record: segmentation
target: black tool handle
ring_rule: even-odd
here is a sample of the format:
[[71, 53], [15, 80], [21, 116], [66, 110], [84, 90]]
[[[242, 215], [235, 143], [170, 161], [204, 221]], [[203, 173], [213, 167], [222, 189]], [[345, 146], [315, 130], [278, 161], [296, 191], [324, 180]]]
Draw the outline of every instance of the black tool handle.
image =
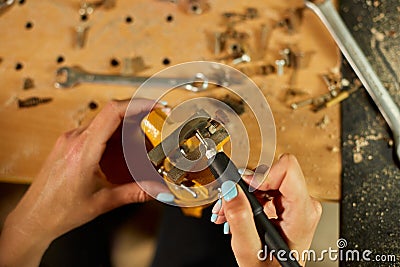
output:
[[222, 178], [223, 181], [226, 180], [238, 181], [239, 186], [242, 188], [251, 206], [253, 213], [255, 222], [260, 239], [265, 242], [269, 251], [274, 251], [274, 257], [277, 251], [285, 251], [284, 256], [287, 261], [277, 259], [283, 267], [300, 267], [299, 263], [289, 257], [290, 249], [278, 231], [268, 218], [264, 212], [263, 207], [258, 201], [254, 194], [249, 191], [249, 187], [241, 178], [235, 165], [224, 152], [218, 152], [214, 157], [209, 160], [209, 167], [213, 175], [217, 178]]

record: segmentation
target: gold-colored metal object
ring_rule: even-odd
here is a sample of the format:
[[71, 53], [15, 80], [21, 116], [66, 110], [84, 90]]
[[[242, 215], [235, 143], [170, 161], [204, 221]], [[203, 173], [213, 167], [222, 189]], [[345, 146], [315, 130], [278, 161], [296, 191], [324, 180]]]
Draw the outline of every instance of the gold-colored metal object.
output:
[[[141, 121], [141, 127], [152, 147], [148, 149], [148, 157], [154, 166], [163, 178], [171, 192], [176, 196], [175, 201], [178, 205], [187, 201], [193, 201], [208, 198], [210, 193], [204, 186], [216, 180], [207, 167], [200, 171], [196, 171], [197, 161], [201, 156], [200, 145], [201, 144], [195, 134], [198, 133], [214, 142], [217, 151], [222, 151], [224, 145], [228, 142], [230, 138], [228, 133], [222, 125], [215, 120], [211, 118], [209, 114], [203, 110], [198, 111], [184, 123], [169, 135], [165, 137], [162, 136], [162, 128], [167, 119], [167, 114], [161, 109], [155, 109], [145, 118]], [[194, 162], [192, 167], [194, 171], [181, 170], [172, 163], [184, 158]], [[205, 206], [191, 208], [181, 208], [186, 215], [200, 217]], [[177, 147], [171, 147], [172, 142], [176, 142], [178, 140]]]

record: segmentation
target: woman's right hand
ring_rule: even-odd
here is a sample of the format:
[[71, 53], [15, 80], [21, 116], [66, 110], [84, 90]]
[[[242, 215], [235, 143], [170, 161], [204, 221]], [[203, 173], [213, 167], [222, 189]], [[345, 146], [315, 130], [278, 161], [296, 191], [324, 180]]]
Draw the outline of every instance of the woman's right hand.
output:
[[[267, 178], [255, 193], [259, 197], [259, 201], [264, 205], [264, 210], [268, 216], [282, 234], [291, 250], [296, 250], [300, 256], [303, 251], [309, 249], [318, 223], [322, 212], [322, 208], [320, 203], [309, 196], [306, 185], [305, 179], [296, 158], [292, 155], [284, 154], [279, 159], [271, 168]], [[222, 189], [223, 199], [218, 201], [213, 209], [212, 221], [218, 224], [225, 223], [223, 232], [232, 234], [231, 245], [239, 266], [245, 267], [264, 266], [279, 266], [277, 259], [262, 261], [259, 259], [260, 251], [262, 245], [257, 232], [250, 205], [242, 189], [238, 186], [224, 186], [223, 184]], [[247, 181], [251, 180], [252, 176], [246, 175], [243, 178]], [[303, 267], [305, 263], [300, 257], [299, 262]], [[224, 192], [224, 188], [229, 188], [228, 192]]]

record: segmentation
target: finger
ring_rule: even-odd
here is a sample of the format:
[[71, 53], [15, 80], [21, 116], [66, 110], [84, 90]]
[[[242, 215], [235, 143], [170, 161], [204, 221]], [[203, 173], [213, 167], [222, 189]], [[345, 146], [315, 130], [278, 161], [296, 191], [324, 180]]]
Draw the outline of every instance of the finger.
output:
[[224, 198], [223, 204], [225, 217], [229, 225], [230, 231], [232, 234], [232, 239], [231, 241], [233, 250], [236, 258], [240, 266], [255, 266], [248, 261], [257, 260], [256, 256], [261, 247], [261, 243], [256, 229], [252, 211], [249, 203], [244, 193], [241, 188], [236, 186], [236, 184], [231, 181], [226, 181], [221, 187]]
[[[276, 218], [277, 216], [276, 210], [272, 200], [274, 196], [280, 195], [279, 192], [275, 191], [268, 191], [268, 192], [257, 189], [254, 193], [258, 200], [264, 207], [264, 211], [266, 214], [268, 218]], [[251, 184], [252, 181], [254, 181], [254, 175], [258, 174], [254, 172], [247, 169], [244, 169], [239, 171], [242, 175], [242, 179], [248, 184]], [[268, 167], [262, 168], [256, 168], [262, 170], [264, 174], [266, 172]]]
[[259, 189], [266, 191], [273, 190], [278, 190], [286, 200], [295, 201], [300, 201], [309, 198], [306, 184], [305, 179], [299, 164], [297, 160], [294, 155], [288, 154], [283, 154], [279, 159], [271, 168], [267, 178], [264, 182]]
[[[264, 210], [268, 218], [274, 219], [277, 218], [277, 213], [273, 201], [263, 201]], [[224, 210], [224, 205], [222, 205], [222, 208], [218, 211], [214, 211], [214, 209], [213, 208], [212, 214], [216, 214], [214, 215], [216, 216], [212, 215], [210, 220], [216, 224], [221, 224], [225, 222], [226, 222], [226, 220]]]
[[106, 187], [97, 192], [93, 197], [92, 202], [88, 205], [91, 205], [93, 210], [99, 215], [126, 204], [140, 202], [144, 202], [152, 198], [134, 182], [125, 184]]
[[218, 216], [215, 222], [213, 223], [218, 224], [222, 224], [226, 222], [227, 220], [225, 216], [226, 215], [218, 215]]
[[212, 212], [211, 216], [210, 221], [216, 224], [221, 224], [225, 222], [226, 222], [226, 217], [225, 219], [223, 204], [222, 199], [218, 199], [214, 204], [213, 209], [212, 207]]
[[[226, 220], [224, 210], [224, 205], [222, 205], [219, 208], [218, 201], [214, 206], [212, 210], [212, 214], [210, 220], [216, 224], [221, 224], [226, 222]], [[264, 212], [266, 213], [267, 217], [273, 219], [277, 218], [277, 213], [274, 205], [272, 201], [264, 201], [261, 203], [265, 203], [264, 206]]]

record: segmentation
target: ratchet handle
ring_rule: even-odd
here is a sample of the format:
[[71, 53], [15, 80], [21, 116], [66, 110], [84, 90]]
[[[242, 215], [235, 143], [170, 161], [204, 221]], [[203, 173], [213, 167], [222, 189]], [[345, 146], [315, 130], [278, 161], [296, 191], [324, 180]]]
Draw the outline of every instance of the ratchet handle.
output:
[[276, 253], [279, 251], [285, 251], [285, 253], [279, 252], [286, 256], [285, 260], [277, 259], [283, 267], [300, 267], [299, 263], [294, 259], [290, 259], [290, 249], [279, 232], [266, 215], [262, 206], [257, 199], [254, 194], [249, 191], [249, 187], [241, 178], [235, 165], [224, 152], [218, 152], [215, 156], [209, 160], [209, 166], [210, 170], [215, 177], [216, 178], [220, 178], [224, 181], [230, 180], [237, 181], [238, 185], [242, 188], [251, 206], [257, 230], [260, 238], [267, 247], [269, 251], [274, 252], [273, 254], [276, 258]]

